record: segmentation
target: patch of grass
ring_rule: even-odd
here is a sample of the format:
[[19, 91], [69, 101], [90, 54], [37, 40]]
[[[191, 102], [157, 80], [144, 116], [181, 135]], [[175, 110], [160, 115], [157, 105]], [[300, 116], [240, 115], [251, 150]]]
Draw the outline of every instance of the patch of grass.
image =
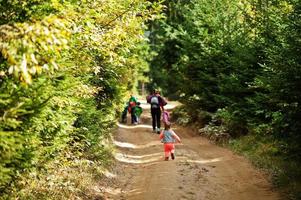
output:
[[266, 136], [264, 137], [250, 134], [239, 138], [230, 140], [228, 146], [234, 151], [245, 156], [257, 167], [262, 169], [271, 174], [271, 179], [273, 183], [279, 190], [283, 192], [284, 199], [297, 200], [301, 199], [301, 174], [300, 161], [291, 159], [281, 151], [282, 142], [275, 140], [271, 137]]
[[102, 192], [99, 188], [101, 179], [105, 171], [110, 165], [113, 158], [112, 154], [113, 150], [112, 139], [112, 135], [115, 125], [115, 109], [105, 108], [101, 110], [96, 109], [94, 98], [86, 101], [82, 101], [82, 105], [85, 109], [76, 113], [77, 119], [72, 121], [72, 129], [66, 131], [67, 139], [58, 139], [57, 141], [64, 144], [59, 147], [57, 151], [50, 151], [56, 153], [49, 159], [40, 161], [39, 159], [33, 160], [32, 167], [22, 170], [16, 175], [14, 180], [2, 195], [0, 195], [0, 199], [18, 199], [22, 200], [49, 199], [102, 199]]
[[5, 199], [24, 199], [28, 200], [41, 199], [60, 199], [64, 200], [71, 199], [102, 199], [102, 191], [98, 189], [100, 185], [99, 182], [110, 162], [110, 157], [113, 147], [109, 146], [103, 147], [107, 150], [102, 149], [104, 155], [106, 153], [106, 159], [91, 160], [87, 159], [85, 153], [80, 158], [76, 156], [70, 157], [71, 153], [67, 153], [58, 160], [50, 163], [46, 166], [47, 170], [31, 172], [22, 175], [15, 188], [21, 188], [21, 190], [12, 192], [10, 196]]

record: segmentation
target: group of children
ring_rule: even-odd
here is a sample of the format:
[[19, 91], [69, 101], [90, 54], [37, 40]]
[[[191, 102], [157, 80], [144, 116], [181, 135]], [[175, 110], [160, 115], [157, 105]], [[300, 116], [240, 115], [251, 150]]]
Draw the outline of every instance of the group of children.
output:
[[140, 123], [140, 117], [143, 111], [141, 105], [140, 107], [140, 102], [138, 102], [136, 98], [132, 95], [131, 96], [129, 100], [124, 108], [123, 112], [122, 113], [122, 120], [121, 118], [122, 123], [126, 123], [127, 119], [127, 113], [129, 112], [131, 116], [131, 124], [136, 124]]
[[[177, 142], [181, 143], [181, 140], [177, 134], [171, 129], [170, 116], [168, 112], [162, 108], [163, 111], [162, 120], [164, 124], [164, 130], [158, 132], [160, 133], [159, 137], [161, 141], [164, 145], [164, 159], [165, 161], [169, 160], [169, 156], [173, 161], [175, 158], [175, 143]], [[132, 94], [128, 102], [123, 111], [122, 116], [122, 122], [125, 123], [127, 118], [127, 113], [128, 111], [131, 115], [131, 123], [134, 124], [138, 124], [139, 122], [140, 115], [142, 114], [142, 109], [139, 102], [137, 100]]]

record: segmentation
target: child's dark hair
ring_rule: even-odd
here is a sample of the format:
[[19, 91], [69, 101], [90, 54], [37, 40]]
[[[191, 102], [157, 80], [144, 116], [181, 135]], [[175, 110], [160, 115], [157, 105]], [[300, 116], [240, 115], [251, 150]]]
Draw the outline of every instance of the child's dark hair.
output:
[[164, 126], [165, 130], [169, 130], [171, 127], [171, 123], [170, 122], [166, 122], [165, 124], [164, 122]]

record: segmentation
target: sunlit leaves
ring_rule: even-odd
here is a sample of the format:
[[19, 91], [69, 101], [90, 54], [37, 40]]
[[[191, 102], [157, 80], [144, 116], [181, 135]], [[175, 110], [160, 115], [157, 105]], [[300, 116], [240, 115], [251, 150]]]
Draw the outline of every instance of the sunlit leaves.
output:
[[32, 82], [32, 76], [36, 74], [40, 74], [43, 72], [52, 72], [58, 68], [55, 59], [59, 56], [61, 51], [67, 47], [67, 40], [69, 33], [64, 21], [54, 16], [51, 16], [44, 19], [43, 21], [34, 23], [18, 23], [12, 26], [10, 25], [1, 25], [0, 30], [1, 37], [0, 44], [0, 48], [2, 55], [7, 61], [6, 75], [12, 74], [23, 82], [30, 83]]
[[[1, 194], [10, 190], [9, 183], [18, 181], [17, 177], [19, 173], [32, 170], [32, 174], [36, 174], [27, 179], [26, 173], [21, 185], [26, 188], [21, 192], [25, 199], [36, 198], [52, 193], [55, 187], [55, 194], [62, 195], [65, 191], [60, 190], [59, 186], [46, 188], [50, 192], [41, 194], [39, 182], [43, 175], [39, 169], [43, 169], [47, 175], [59, 163], [65, 167], [76, 164], [72, 163], [72, 159], [83, 159], [87, 157], [107, 162], [109, 151], [101, 140], [110, 134], [108, 129], [113, 127], [116, 111], [122, 102], [126, 91], [133, 88], [139, 73], [147, 70], [146, 55], [147, 50], [140, 47], [145, 44], [144, 32], [146, 28], [145, 22], [162, 16], [158, 14], [163, 8], [160, 3], [155, 3], [139, 0], [108, 0], [90, 1], [32, 0], [18, 1], [1, 1], [2, 16], [0, 30], [0, 129], [5, 137], [0, 139], [0, 147], [7, 144], [6, 152], [11, 151], [13, 156], [0, 160], [0, 189]], [[46, 183], [53, 184], [50, 179], [46, 178]], [[1, 148], [1, 155], [6, 155]], [[11, 139], [5, 136], [11, 134]], [[29, 195], [31, 190], [36, 192]], [[7, 166], [6, 163], [15, 163]]]

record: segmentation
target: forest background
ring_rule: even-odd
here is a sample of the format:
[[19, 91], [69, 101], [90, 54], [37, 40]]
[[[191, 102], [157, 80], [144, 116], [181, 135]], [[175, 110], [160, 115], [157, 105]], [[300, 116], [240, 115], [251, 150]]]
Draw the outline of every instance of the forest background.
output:
[[110, 141], [112, 130], [130, 92], [147, 83], [149, 89], [160, 88], [163, 94], [171, 99], [179, 100], [183, 105], [175, 111], [179, 123], [188, 125], [197, 124], [201, 133], [210, 137], [222, 138], [226, 145], [250, 158], [256, 165], [268, 170], [272, 175], [275, 185], [284, 191], [289, 199], [301, 199], [300, 137], [301, 119], [300, 105], [301, 93], [301, 0], [178, 0], [168, 1], [116, 0], [85, 1], [71, 0], [25, 0], [21, 2], [14, 0], [1, 0], [0, 13], [0, 134], [0, 193], [3, 199], [17, 198], [21, 199], [70, 198], [86, 198], [95, 193], [89, 186], [101, 176], [110, 162], [113, 149]]

